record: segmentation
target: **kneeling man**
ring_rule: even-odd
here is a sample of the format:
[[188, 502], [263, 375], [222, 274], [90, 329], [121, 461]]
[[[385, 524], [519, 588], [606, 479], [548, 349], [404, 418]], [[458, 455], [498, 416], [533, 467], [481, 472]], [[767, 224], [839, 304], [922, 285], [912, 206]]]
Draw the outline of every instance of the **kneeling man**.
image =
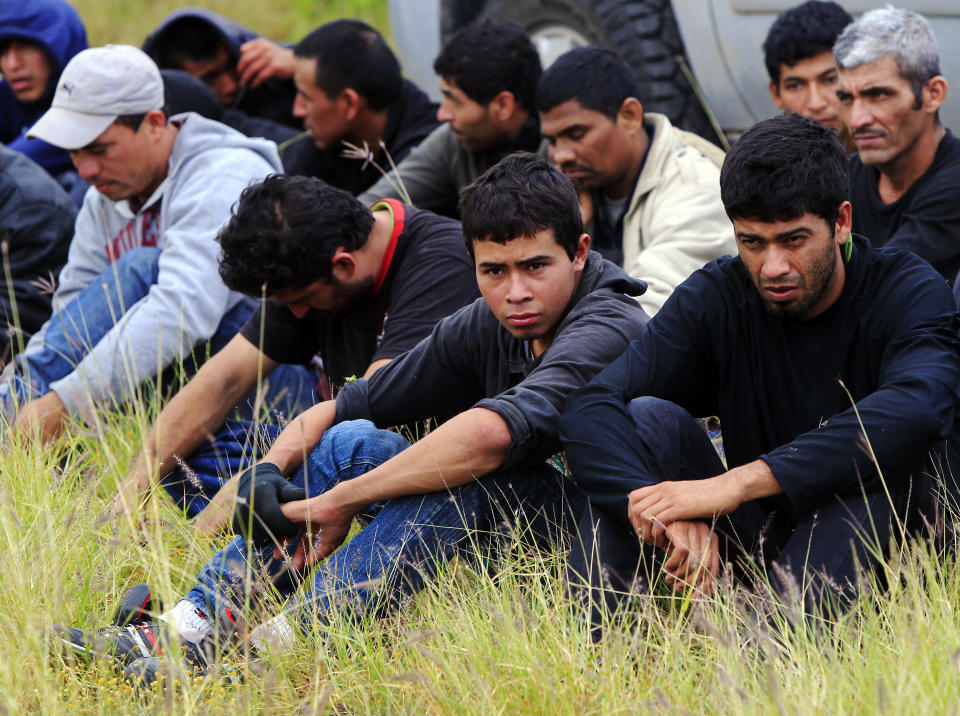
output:
[[[889, 540], [920, 520], [934, 465], [940, 474], [957, 475], [957, 415], [960, 357], [955, 308], [948, 287], [929, 264], [903, 249], [872, 249], [866, 240], [852, 234], [846, 157], [832, 130], [793, 114], [766, 120], [748, 131], [727, 155], [721, 174], [722, 199], [735, 230], [740, 256], [718, 259], [684, 281], [626, 353], [568, 400], [559, 430], [574, 477], [594, 504], [600, 553], [610, 573], [631, 584], [643, 544], [666, 551], [667, 580], [678, 588], [689, 581], [709, 592], [722, 560], [754, 559], [767, 566], [777, 591], [790, 595], [797, 579], [814, 606], [844, 606], [856, 595], [861, 569], [877, 565]], [[720, 416], [727, 462], [725, 467], [693, 416]]]

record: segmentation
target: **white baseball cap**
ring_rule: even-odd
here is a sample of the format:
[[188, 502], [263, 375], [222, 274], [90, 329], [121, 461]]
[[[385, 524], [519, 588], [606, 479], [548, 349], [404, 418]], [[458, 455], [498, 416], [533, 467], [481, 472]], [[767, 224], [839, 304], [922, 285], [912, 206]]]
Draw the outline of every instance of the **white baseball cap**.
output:
[[121, 115], [135, 115], [162, 108], [164, 104], [164, 85], [159, 71], [153, 60], [138, 48], [127, 45], [108, 45], [103, 47], [84, 50], [73, 57], [64, 69], [58, 81], [51, 107], [28, 132], [28, 138], [39, 138], [55, 146], [69, 150], [79, 149], [91, 143]]

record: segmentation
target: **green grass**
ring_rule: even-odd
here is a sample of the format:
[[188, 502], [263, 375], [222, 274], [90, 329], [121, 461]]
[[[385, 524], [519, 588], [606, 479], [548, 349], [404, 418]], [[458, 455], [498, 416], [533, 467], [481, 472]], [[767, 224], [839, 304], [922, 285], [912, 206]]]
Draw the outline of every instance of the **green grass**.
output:
[[124, 43], [139, 46], [151, 30], [172, 11], [188, 6], [206, 7], [241, 23], [267, 37], [280, 42], [295, 42], [320, 24], [342, 17], [354, 17], [364, 20], [389, 36], [387, 0], [251, 0], [152, 0], [71, 0], [84, 21], [91, 46], [113, 43]]
[[681, 597], [637, 598], [626, 622], [611, 629], [603, 642], [592, 644], [582, 611], [565, 596], [562, 552], [533, 553], [518, 539], [501, 539], [477, 569], [475, 560], [461, 559], [444, 568], [439, 578], [400, 612], [356, 625], [342, 620], [299, 642], [293, 651], [272, 654], [239, 685], [200, 683], [171, 691], [135, 692], [105, 666], [85, 666], [48, 651], [42, 636], [54, 622], [93, 628], [108, 621], [118, 598], [131, 584], [150, 581], [169, 605], [192, 584], [193, 575], [222, 540], [199, 537], [161, 494], [152, 497], [143, 524], [104, 521], [100, 518], [154, 408], [141, 408], [138, 415], [105, 414], [96, 429], [72, 425], [56, 450], [17, 442], [6, 445], [0, 458], [0, 664], [0, 713], [431, 713], [760, 713], [944, 713], [956, 711], [960, 689], [960, 572], [918, 544], [891, 562], [889, 593], [866, 591], [860, 604], [842, 620], [822, 623], [817, 630], [795, 628], [781, 643], [744, 608], [744, 592], [724, 581], [717, 597], [697, 605]]

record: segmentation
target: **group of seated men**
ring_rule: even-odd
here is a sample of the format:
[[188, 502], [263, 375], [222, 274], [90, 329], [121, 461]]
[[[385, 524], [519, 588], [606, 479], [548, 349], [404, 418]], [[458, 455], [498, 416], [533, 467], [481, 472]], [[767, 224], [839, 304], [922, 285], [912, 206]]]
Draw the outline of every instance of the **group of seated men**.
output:
[[[177, 369], [193, 376], [163, 407], [112, 501], [112, 514], [135, 517], [152, 488], [161, 485], [203, 531], [239, 534], [201, 570], [195, 586], [168, 612], [93, 632], [57, 626], [63, 644], [148, 679], [171, 668], [166, 650], [175, 638], [203, 670], [241, 633], [259, 648], [280, 648], [337, 612], [358, 616], [398, 604], [464, 544], [519, 520], [530, 538], [568, 547], [570, 584], [594, 611], [609, 613], [660, 573], [674, 589], [709, 594], [725, 564], [744, 580], [767, 568], [775, 592], [818, 610], [847, 608], [890, 541], [951, 518], [959, 460], [960, 338], [951, 283], [960, 268], [960, 143], [938, 120], [947, 91], [929, 24], [917, 13], [886, 7], [854, 20], [835, 4], [812, 0], [781, 15], [764, 44], [774, 99], [787, 113], [755, 124], [727, 153], [644, 108], [636, 79], [618, 56], [597, 46], [571, 50], [544, 71], [521, 26], [489, 20], [458, 31], [434, 63], [444, 98], [438, 109], [408, 80], [379, 33], [359, 21], [339, 20], [311, 32], [291, 51], [204, 10], [175, 13], [139, 49], [121, 44], [84, 50], [54, 63], [50, 39], [30, 34], [42, 12], [68, 14], [61, 0], [36, 0], [0, 19], [0, 102], [47, 103], [12, 144], [68, 155], [77, 180], [90, 184], [70, 231], [69, 249], [43, 324], [10, 332], [16, 346], [0, 387], [4, 440], [52, 440], [73, 417], [98, 426], [102, 411], [175, 385]], [[5, 215], [70, 223], [70, 199], [44, 188], [45, 174], [11, 149], [3, 149]], [[290, 600], [281, 615], [258, 614], [255, 587], [269, 577]], [[412, 446], [392, 427], [430, 419], [440, 424]], [[697, 419], [719, 418], [722, 454]], [[284, 429], [261, 419], [266, 406], [293, 417]], [[309, 139], [295, 140], [294, 118], [301, 118]], [[355, 516], [367, 524], [343, 545]], [[295, 591], [315, 562], [309, 586]]]

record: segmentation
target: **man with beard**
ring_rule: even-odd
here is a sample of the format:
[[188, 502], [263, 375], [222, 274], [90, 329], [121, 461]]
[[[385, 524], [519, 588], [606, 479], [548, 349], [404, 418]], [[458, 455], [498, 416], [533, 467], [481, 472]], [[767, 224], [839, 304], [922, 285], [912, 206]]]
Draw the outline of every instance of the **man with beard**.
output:
[[279, 427], [226, 419], [240, 401], [280, 367], [284, 384], [295, 384], [290, 372], [302, 373], [304, 384], [314, 385], [305, 367], [319, 353], [327, 384], [336, 391], [352, 376], [366, 377], [425, 338], [437, 321], [475, 299], [480, 294], [458, 222], [388, 200], [374, 204], [371, 211], [346, 192], [314, 178], [275, 175], [244, 190], [233, 216], [218, 237], [221, 247], [220, 276], [228, 287], [253, 297], [268, 296], [235, 337], [200, 370], [160, 413], [116, 498], [115, 509], [134, 508], [141, 495], [157, 480], [190, 515], [199, 513], [216, 493], [217, 501], [196, 524], [201, 529], [217, 530], [232, 513], [231, 490], [220, 490], [224, 478], [237, 473], [260, 457], [257, 451], [279, 433]]
[[724, 152], [698, 136], [675, 128], [664, 115], [643, 111], [637, 81], [627, 65], [613, 53], [595, 46], [569, 50], [543, 73], [536, 96], [543, 136], [548, 140], [551, 160], [581, 188], [581, 206], [597, 251], [649, 285], [639, 301], [649, 315], [655, 314], [677, 285], [710, 260], [737, 250], [720, 198], [718, 178]]
[[905, 247], [927, 260], [950, 282], [960, 269], [960, 242], [957, 235], [960, 219], [960, 141], [940, 123], [938, 112], [948, 93], [947, 80], [940, 74], [938, 46], [928, 23], [921, 15], [911, 11], [888, 7], [868, 12], [844, 30], [833, 49], [839, 67], [841, 114], [859, 151], [850, 165], [851, 197], [857, 209], [852, 220], [854, 230], [867, 236], [876, 245]]
[[[852, 235], [846, 156], [832, 131], [813, 121], [792, 114], [765, 120], [744, 134], [727, 156], [720, 177], [722, 196], [738, 240], [739, 256], [718, 259], [684, 281], [625, 354], [567, 401], [560, 434], [577, 484], [591, 496], [597, 532], [582, 528], [587, 539], [596, 534], [608, 574], [622, 585], [632, 583], [643, 550], [651, 559], [661, 549], [667, 582], [710, 591], [723, 563], [733, 562], [738, 569], [751, 562], [763, 568], [782, 597], [801, 594], [815, 606], [844, 608], [857, 594], [864, 570], [878, 565], [891, 537], [901, 537], [929, 517], [932, 475], [958, 475], [958, 384], [960, 361], [957, 316], [949, 288], [926, 262], [904, 250], [872, 248], [862, 237]], [[693, 416], [718, 415], [724, 427], [725, 467]]]

